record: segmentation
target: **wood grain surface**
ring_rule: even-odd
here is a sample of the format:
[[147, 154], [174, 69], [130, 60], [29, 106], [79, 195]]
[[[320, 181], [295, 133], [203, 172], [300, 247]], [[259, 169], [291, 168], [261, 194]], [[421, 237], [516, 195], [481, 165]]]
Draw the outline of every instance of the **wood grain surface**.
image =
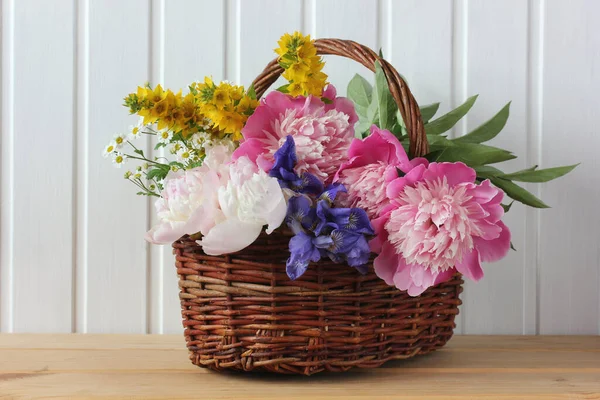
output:
[[194, 367], [188, 360], [183, 337], [176, 335], [67, 335], [1, 334], [0, 339], [0, 399], [28, 399], [63, 398], [76, 399], [99, 398], [122, 399], [312, 399], [541, 399], [600, 399], [600, 336], [457, 336], [441, 351], [406, 361], [390, 362], [380, 369], [360, 370], [337, 374], [323, 374], [312, 377], [259, 374], [232, 374], [216, 373]]

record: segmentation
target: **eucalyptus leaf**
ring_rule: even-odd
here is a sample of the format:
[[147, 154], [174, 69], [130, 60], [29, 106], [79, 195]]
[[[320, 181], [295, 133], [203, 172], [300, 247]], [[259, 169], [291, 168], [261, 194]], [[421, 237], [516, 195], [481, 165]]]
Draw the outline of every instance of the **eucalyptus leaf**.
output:
[[458, 142], [483, 143], [490, 140], [497, 136], [499, 132], [503, 129], [509, 116], [509, 111], [511, 102], [509, 102], [493, 117], [489, 120], [471, 132], [454, 140]]
[[491, 182], [496, 186], [501, 189], [510, 197], [515, 200], [527, 205], [537, 208], [549, 208], [549, 206], [532, 194], [523, 188], [512, 182], [508, 180], [502, 178], [494, 177], [496, 178], [491, 178]]
[[537, 166], [524, 170], [502, 175], [500, 177], [507, 180], [525, 182], [533, 182], [537, 183], [546, 182], [560, 177], [568, 173], [578, 166], [579, 164], [572, 165], [552, 168], [536, 170]]
[[356, 74], [349, 83], [347, 89], [347, 93], [348, 97], [352, 100], [355, 105], [356, 112], [360, 117], [366, 117], [368, 108], [371, 103], [373, 89], [370, 83], [364, 78], [358, 74]]
[[478, 95], [476, 95], [469, 98], [461, 105], [455, 109], [444, 115], [432, 121], [425, 124], [425, 130], [427, 134], [435, 135], [443, 133], [449, 130], [470, 110], [477, 99]]
[[437, 103], [430, 104], [428, 105], [420, 106], [420, 111], [423, 122], [425, 124], [436, 114], [439, 108], [440, 104], [439, 102]]
[[372, 102], [377, 101], [378, 126], [382, 129], [387, 129], [392, 131], [397, 123], [396, 114], [397, 110], [397, 106], [390, 92], [387, 80], [378, 60], [375, 64], [375, 86], [373, 90]]

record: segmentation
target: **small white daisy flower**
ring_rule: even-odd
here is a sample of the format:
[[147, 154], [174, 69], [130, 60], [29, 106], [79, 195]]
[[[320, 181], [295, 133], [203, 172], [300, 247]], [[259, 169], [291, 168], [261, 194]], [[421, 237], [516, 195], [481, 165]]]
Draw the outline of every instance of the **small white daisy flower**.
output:
[[115, 167], [120, 168], [126, 161], [126, 157], [123, 153], [117, 152], [115, 152], [114, 157], [112, 161], [115, 166]]
[[128, 138], [132, 140], [138, 139], [138, 138], [142, 136], [142, 133], [145, 127], [146, 127], [143, 123], [143, 117], [140, 117], [137, 124], [133, 126], [130, 126]]
[[126, 135], [120, 134], [115, 134], [113, 138], [117, 148], [118, 149], [123, 147], [127, 140]]
[[180, 152], [183, 147], [181, 144], [181, 143], [176, 142], [171, 146], [170, 150], [169, 150], [171, 154], [176, 154], [179, 152]]
[[113, 141], [111, 141], [105, 148], [103, 151], [103, 157], [105, 158], [112, 154], [112, 153], [116, 151], [117, 147], [116, 143]]
[[158, 132], [158, 139], [160, 143], [168, 143], [171, 141], [172, 137], [172, 132], [165, 130]]
[[190, 161], [193, 156], [192, 152], [188, 149], [182, 147], [177, 151], [177, 155], [180, 161]]
[[134, 179], [141, 179], [142, 175], [141, 172], [136, 172], [133, 176]]

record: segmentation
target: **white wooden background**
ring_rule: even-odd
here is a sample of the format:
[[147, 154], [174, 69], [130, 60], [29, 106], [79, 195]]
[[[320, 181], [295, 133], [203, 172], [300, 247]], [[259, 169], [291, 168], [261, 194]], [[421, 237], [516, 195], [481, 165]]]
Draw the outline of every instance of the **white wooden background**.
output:
[[[271, 58], [279, 35], [298, 29], [317, 37], [350, 38], [383, 51], [410, 83], [420, 103], [442, 101], [442, 112], [459, 104], [471, 94], [482, 94], [470, 115], [453, 133], [459, 135], [490, 117], [511, 99], [511, 119], [496, 144], [514, 150], [519, 157], [507, 167], [517, 169], [537, 163], [546, 166], [583, 162], [575, 172], [561, 180], [535, 189], [554, 208], [540, 212], [515, 205], [507, 217], [517, 250], [504, 261], [486, 266], [486, 278], [478, 284], [467, 284], [457, 331], [464, 333], [531, 334], [600, 334], [600, 186], [598, 155], [600, 151], [600, 2], [593, 0], [304, 0], [102, 0], [1, 0], [1, 101], [0, 330], [4, 332], [87, 332], [172, 333], [181, 331], [176, 278], [169, 247], [148, 247], [142, 238], [152, 212], [148, 200], [134, 196], [134, 187], [122, 179], [123, 170], [116, 170], [100, 156], [103, 144], [134, 121], [120, 104], [124, 95], [146, 80], [176, 88], [207, 75], [248, 84]], [[326, 71], [342, 91], [354, 72], [367, 73], [347, 60], [330, 60]]]

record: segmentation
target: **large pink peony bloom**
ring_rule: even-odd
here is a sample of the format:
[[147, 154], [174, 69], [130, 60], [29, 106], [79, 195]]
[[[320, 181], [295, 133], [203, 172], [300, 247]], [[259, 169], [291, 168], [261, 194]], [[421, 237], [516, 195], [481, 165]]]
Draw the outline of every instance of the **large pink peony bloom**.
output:
[[334, 180], [343, 183], [347, 190], [347, 195], [339, 197], [343, 206], [363, 208], [372, 220], [376, 218], [381, 210], [389, 203], [386, 194], [386, 188], [389, 182], [398, 177], [398, 170], [406, 173], [416, 166], [428, 162], [423, 158], [409, 159], [402, 145], [394, 135], [387, 130], [379, 129], [376, 125], [372, 125], [369, 136], [363, 140], [354, 139], [348, 150], [348, 161], [344, 162], [337, 173]]
[[418, 165], [403, 177], [397, 178], [389, 184], [386, 195], [391, 202], [373, 223], [378, 236], [371, 241], [372, 250], [379, 254], [374, 263], [375, 271], [379, 277], [414, 296], [420, 294], [429, 287], [449, 279], [456, 271], [473, 280], [478, 280], [484, 275], [479, 261], [495, 261], [504, 257], [510, 248], [510, 232], [500, 219], [504, 213], [501, 203], [503, 192], [492, 186], [488, 180], [475, 184], [476, 172], [462, 163], [431, 163]]
[[335, 88], [330, 85], [324, 95], [332, 101], [328, 105], [320, 99], [312, 96], [306, 97], [300, 96], [295, 98], [277, 91], [272, 92], [264, 98], [259, 106], [248, 120], [242, 131], [244, 139], [241, 145], [234, 153], [234, 159], [246, 155], [267, 173], [273, 165], [275, 151], [282, 145], [288, 135], [292, 135], [295, 141], [298, 160], [296, 172], [300, 173], [307, 171], [324, 181], [330, 181], [342, 162], [346, 160], [347, 152], [354, 135], [354, 125], [358, 119], [351, 100], [336, 96]]

